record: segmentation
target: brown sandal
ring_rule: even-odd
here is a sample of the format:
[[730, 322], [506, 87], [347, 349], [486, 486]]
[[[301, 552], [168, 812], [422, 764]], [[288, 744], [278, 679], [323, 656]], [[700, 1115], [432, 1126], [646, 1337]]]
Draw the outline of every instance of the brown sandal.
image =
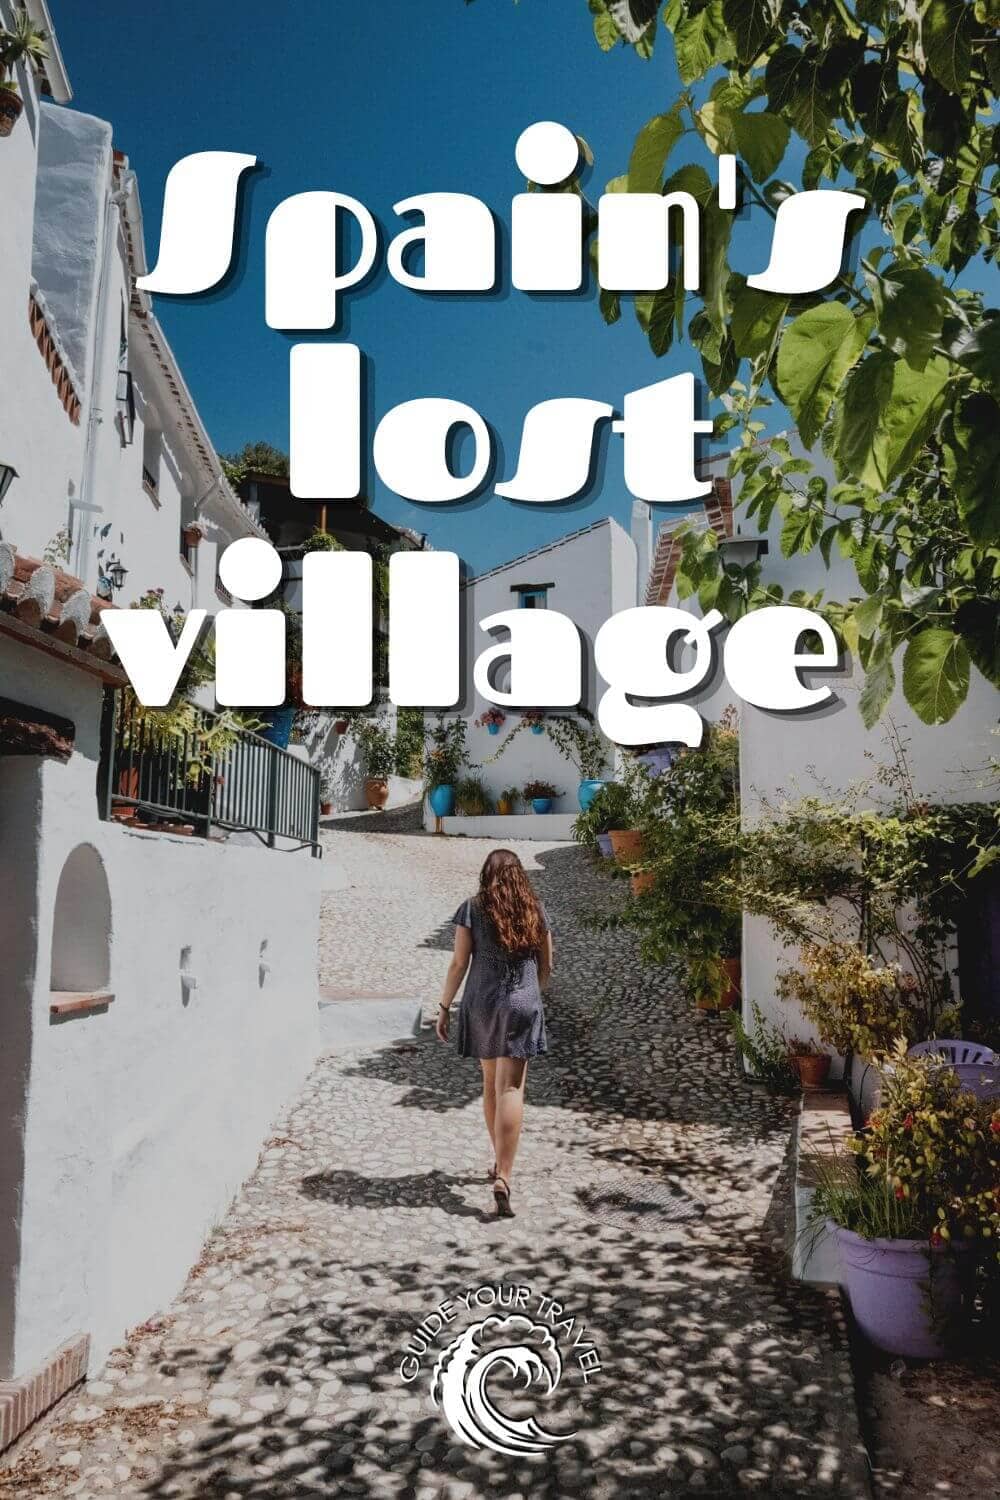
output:
[[498, 1217], [514, 1217], [511, 1205], [510, 1188], [505, 1179], [497, 1174], [494, 1183], [493, 1190]]

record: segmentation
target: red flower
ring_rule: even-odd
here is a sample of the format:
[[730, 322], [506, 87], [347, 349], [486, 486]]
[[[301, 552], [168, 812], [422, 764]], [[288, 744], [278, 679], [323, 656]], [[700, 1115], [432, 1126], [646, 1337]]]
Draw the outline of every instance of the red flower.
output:
[[931, 1247], [939, 1248], [944, 1242], [939, 1230], [935, 1228], [931, 1231], [930, 1240]]
[[901, 1200], [905, 1198], [905, 1189], [901, 1185], [895, 1188], [895, 1196], [897, 1200]]
[[915, 1119], [911, 1111], [905, 1117], [902, 1123], [902, 1127], [904, 1131], [912, 1131]]
[[1000, 1134], [1000, 1115], [996, 1115], [992, 1118], [990, 1128], [992, 1133], [996, 1134]]

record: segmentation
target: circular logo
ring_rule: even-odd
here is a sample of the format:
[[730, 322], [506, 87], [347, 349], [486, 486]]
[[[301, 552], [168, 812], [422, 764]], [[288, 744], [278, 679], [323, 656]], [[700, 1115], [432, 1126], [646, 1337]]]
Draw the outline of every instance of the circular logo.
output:
[[[532, 1417], [516, 1420], [504, 1414], [492, 1401], [487, 1386], [490, 1373], [503, 1366], [513, 1375], [524, 1377], [526, 1392], [537, 1384], [543, 1400], [552, 1397], [562, 1376], [562, 1361], [550, 1328], [521, 1315], [491, 1316], [466, 1328], [441, 1354], [434, 1368], [430, 1395], [462, 1443], [512, 1456], [544, 1454], [576, 1433], [549, 1433]], [[508, 1340], [488, 1349], [484, 1347], [486, 1337]]]

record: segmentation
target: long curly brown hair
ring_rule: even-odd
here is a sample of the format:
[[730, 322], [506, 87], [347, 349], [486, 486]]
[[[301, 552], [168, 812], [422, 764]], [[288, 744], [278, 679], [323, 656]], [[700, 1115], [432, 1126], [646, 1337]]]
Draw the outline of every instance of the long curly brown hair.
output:
[[539, 901], [518, 856], [512, 851], [500, 848], [489, 855], [481, 870], [478, 897], [481, 910], [490, 923], [501, 947], [512, 956], [528, 958], [540, 953], [544, 943], [546, 930]]

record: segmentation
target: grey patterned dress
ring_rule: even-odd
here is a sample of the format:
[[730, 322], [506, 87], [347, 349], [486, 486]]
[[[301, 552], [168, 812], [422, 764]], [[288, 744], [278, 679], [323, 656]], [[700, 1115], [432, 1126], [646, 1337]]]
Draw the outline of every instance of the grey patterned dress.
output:
[[[497, 942], [490, 922], [482, 915], [477, 897], [464, 902], [452, 917], [453, 925], [470, 928], [473, 953], [458, 1014], [457, 1051], [463, 1056], [489, 1059], [503, 1057], [530, 1058], [547, 1052], [547, 1043], [543, 1007], [536, 959], [511, 956]], [[550, 930], [549, 919], [541, 907], [546, 932]]]

